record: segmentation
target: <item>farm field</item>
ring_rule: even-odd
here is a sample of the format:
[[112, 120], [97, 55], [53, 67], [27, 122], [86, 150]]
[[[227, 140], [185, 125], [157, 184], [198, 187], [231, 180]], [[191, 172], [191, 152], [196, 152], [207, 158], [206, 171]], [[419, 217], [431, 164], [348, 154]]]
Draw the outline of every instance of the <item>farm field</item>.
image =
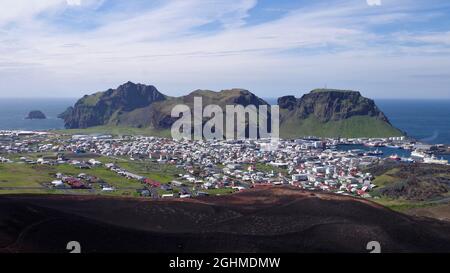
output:
[[[0, 194], [31, 193], [37, 194], [41, 193], [45, 194], [49, 193], [58, 194], [90, 194], [121, 195], [132, 195], [137, 189], [142, 188], [142, 184], [138, 181], [128, 179], [117, 174], [103, 167], [95, 167], [91, 169], [80, 169], [68, 164], [52, 166], [46, 165], [31, 165], [19, 162], [20, 163], [14, 163], [0, 164]], [[82, 173], [91, 176], [96, 177], [115, 188], [115, 192], [102, 192], [98, 185], [93, 184], [93, 189], [51, 189], [48, 184], [56, 179], [55, 175], [58, 173], [75, 177]]]

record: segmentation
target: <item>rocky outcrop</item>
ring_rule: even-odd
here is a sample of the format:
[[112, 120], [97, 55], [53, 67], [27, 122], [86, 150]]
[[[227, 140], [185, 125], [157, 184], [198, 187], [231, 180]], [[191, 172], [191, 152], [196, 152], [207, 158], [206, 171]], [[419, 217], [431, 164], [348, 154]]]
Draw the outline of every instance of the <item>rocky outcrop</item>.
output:
[[45, 119], [47, 118], [45, 114], [41, 111], [37, 110], [32, 110], [34, 111], [30, 111], [30, 112], [26, 118], [27, 119]]
[[129, 82], [114, 89], [82, 97], [73, 107], [69, 107], [65, 112], [59, 115], [60, 118], [64, 119], [66, 128], [84, 128], [102, 125], [115, 125], [137, 127], [150, 127], [158, 129], [169, 129], [177, 119], [171, 117], [171, 111], [174, 106], [178, 104], [184, 104], [193, 107], [194, 97], [201, 97], [203, 102], [203, 106], [214, 104], [221, 106], [224, 110], [226, 105], [254, 105], [256, 106], [269, 104], [247, 90], [241, 89], [235, 89], [225, 90], [218, 92], [207, 90], [196, 90], [185, 96], [179, 97], [168, 97], [162, 94], [154, 87]]
[[343, 137], [353, 138], [356, 137], [388, 137], [404, 135], [401, 131], [392, 126], [388, 119], [380, 109], [378, 108], [373, 100], [363, 97], [360, 92], [348, 90], [324, 89], [316, 89], [304, 95], [298, 99], [292, 96], [287, 96], [279, 98], [278, 103], [280, 107], [280, 134], [284, 137], [294, 138], [300, 136]]
[[[202, 97], [203, 108], [210, 104], [218, 105], [225, 110], [227, 105], [256, 105], [270, 105], [265, 101], [249, 91], [244, 89], [231, 89], [218, 92], [207, 90], [196, 90], [185, 96], [177, 97], [169, 97], [160, 93], [154, 86], [150, 86], [128, 82], [118, 88], [96, 93], [82, 98], [73, 106], [59, 116], [64, 119], [67, 128], [84, 128], [101, 125], [114, 125], [118, 126], [142, 128], [148, 127], [153, 129], [162, 130], [170, 129], [177, 118], [171, 117], [171, 112], [174, 106], [178, 104], [188, 105], [193, 110], [194, 97]], [[398, 130], [391, 126], [386, 116], [378, 109], [373, 100], [363, 97], [359, 92], [353, 91], [326, 89], [316, 89], [298, 99], [293, 96], [285, 96], [278, 99], [278, 103], [280, 107], [280, 121], [281, 135], [288, 137], [297, 137], [305, 135], [328, 136], [392, 136], [402, 134]], [[283, 135], [283, 130], [290, 133]], [[271, 119], [270, 112], [267, 118]], [[351, 119], [356, 116], [359, 119]]]
[[149, 105], [154, 102], [164, 100], [167, 98], [157, 90], [154, 86], [150, 86], [139, 84], [135, 84], [131, 82], [127, 82], [116, 89], [110, 89], [104, 92], [99, 92], [92, 95], [87, 95], [78, 101], [74, 106], [67, 109], [67, 110], [59, 116], [64, 119], [66, 128], [84, 128], [107, 124], [113, 119], [117, 119], [123, 114]]
[[280, 108], [289, 110], [290, 111], [294, 109], [297, 105], [297, 99], [294, 97], [296, 96], [283, 96], [285, 97], [280, 97], [278, 100], [278, 104]]
[[280, 107], [292, 112], [295, 118], [304, 119], [313, 116], [321, 122], [336, 121], [347, 119], [353, 116], [361, 116], [374, 117], [383, 121], [389, 123], [387, 117], [378, 108], [373, 100], [363, 97], [360, 92], [343, 90], [327, 89], [316, 89], [298, 99], [292, 96], [286, 96], [279, 99], [278, 103]]
[[69, 118], [72, 114], [74, 110], [74, 107], [71, 106], [69, 107], [62, 113], [57, 116], [58, 118], [63, 119]]

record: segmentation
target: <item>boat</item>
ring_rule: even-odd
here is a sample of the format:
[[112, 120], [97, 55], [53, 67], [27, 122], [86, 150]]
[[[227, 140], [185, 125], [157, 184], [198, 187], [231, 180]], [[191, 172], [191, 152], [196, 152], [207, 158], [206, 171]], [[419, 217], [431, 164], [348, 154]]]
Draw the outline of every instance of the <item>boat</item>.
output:
[[387, 148], [396, 149], [402, 149], [402, 147], [397, 145], [386, 145]]
[[380, 156], [384, 154], [383, 151], [381, 151], [377, 149], [374, 151], [369, 151], [365, 153], [365, 155], [370, 156]]
[[359, 156], [360, 156], [364, 155], [364, 151], [360, 149], [352, 149], [354, 150], [350, 150], [350, 152]]
[[401, 157], [400, 157], [396, 154], [389, 156], [389, 159], [393, 160], [398, 161], [402, 160]]
[[423, 158], [422, 159], [426, 157], [427, 157], [429, 156], [425, 153], [421, 151], [415, 150], [411, 152], [411, 157], [419, 158]]
[[381, 142], [367, 142], [363, 144], [365, 145], [363, 146], [372, 147], [385, 147], [385, 144]]
[[401, 162], [411, 163], [415, 163], [415, 160], [411, 158], [401, 158]]
[[403, 148], [401, 149], [409, 150], [413, 150], [413, 145], [409, 144], [405, 144], [401, 146]]
[[424, 160], [424, 163], [429, 164], [433, 164], [448, 165], [448, 160], [446, 160], [442, 158], [441, 159], [437, 159], [436, 156], [432, 155], [431, 157], [426, 157], [422, 160]]
[[365, 145], [363, 146], [372, 147], [378, 147], [379, 144], [375, 142], [368, 142], [363, 144]]

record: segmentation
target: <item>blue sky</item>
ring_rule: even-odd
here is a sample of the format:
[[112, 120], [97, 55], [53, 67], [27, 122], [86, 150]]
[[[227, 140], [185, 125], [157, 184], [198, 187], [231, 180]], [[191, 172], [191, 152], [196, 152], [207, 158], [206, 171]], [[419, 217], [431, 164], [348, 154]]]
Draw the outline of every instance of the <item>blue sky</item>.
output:
[[374, 98], [450, 98], [450, 2], [446, 0], [258, 0], [45, 0], [1, 0], [0, 19], [0, 97], [76, 97], [117, 86], [129, 80], [154, 85], [162, 92], [171, 95], [182, 95], [199, 88], [217, 90], [239, 87], [248, 89], [260, 96], [269, 97], [291, 94], [298, 96], [314, 88], [324, 87], [360, 90], [364, 95]]

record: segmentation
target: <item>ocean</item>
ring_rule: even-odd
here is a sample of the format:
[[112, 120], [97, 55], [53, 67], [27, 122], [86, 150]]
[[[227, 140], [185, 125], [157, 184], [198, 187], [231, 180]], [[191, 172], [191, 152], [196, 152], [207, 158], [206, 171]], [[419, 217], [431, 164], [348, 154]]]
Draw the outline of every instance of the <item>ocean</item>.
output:
[[394, 126], [404, 131], [410, 136], [423, 142], [434, 144], [450, 144], [450, 100], [444, 100], [376, 100], [376, 103], [379, 107], [386, 115]]
[[[380, 99], [375, 101], [379, 107], [387, 116], [393, 125], [407, 133], [410, 136], [427, 143], [436, 144], [450, 144], [450, 100], [394, 100]], [[73, 105], [77, 99], [65, 98], [39, 99], [11, 99], [0, 99], [0, 130], [37, 130], [60, 129], [64, 129], [64, 122], [56, 117], [61, 113], [68, 107]], [[26, 120], [25, 118], [31, 110], [41, 110], [47, 116], [47, 120]], [[277, 99], [265, 99], [270, 103], [275, 103]]]
[[[386, 115], [392, 124], [396, 127], [407, 133], [407, 135], [423, 142], [433, 144], [450, 144], [450, 99], [438, 100], [414, 100], [410, 99], [406, 100], [398, 99], [375, 99], [376, 104]], [[265, 100], [269, 103], [274, 105], [277, 101], [277, 99], [270, 98]]]
[[[8, 99], [0, 98], [0, 130], [39, 130], [60, 129], [64, 129], [64, 123], [62, 119], [58, 119], [57, 116], [75, 103], [77, 99], [59, 98], [16, 98], [6, 98]], [[47, 119], [43, 120], [27, 120], [25, 118], [31, 110], [40, 110], [46, 115]]]

